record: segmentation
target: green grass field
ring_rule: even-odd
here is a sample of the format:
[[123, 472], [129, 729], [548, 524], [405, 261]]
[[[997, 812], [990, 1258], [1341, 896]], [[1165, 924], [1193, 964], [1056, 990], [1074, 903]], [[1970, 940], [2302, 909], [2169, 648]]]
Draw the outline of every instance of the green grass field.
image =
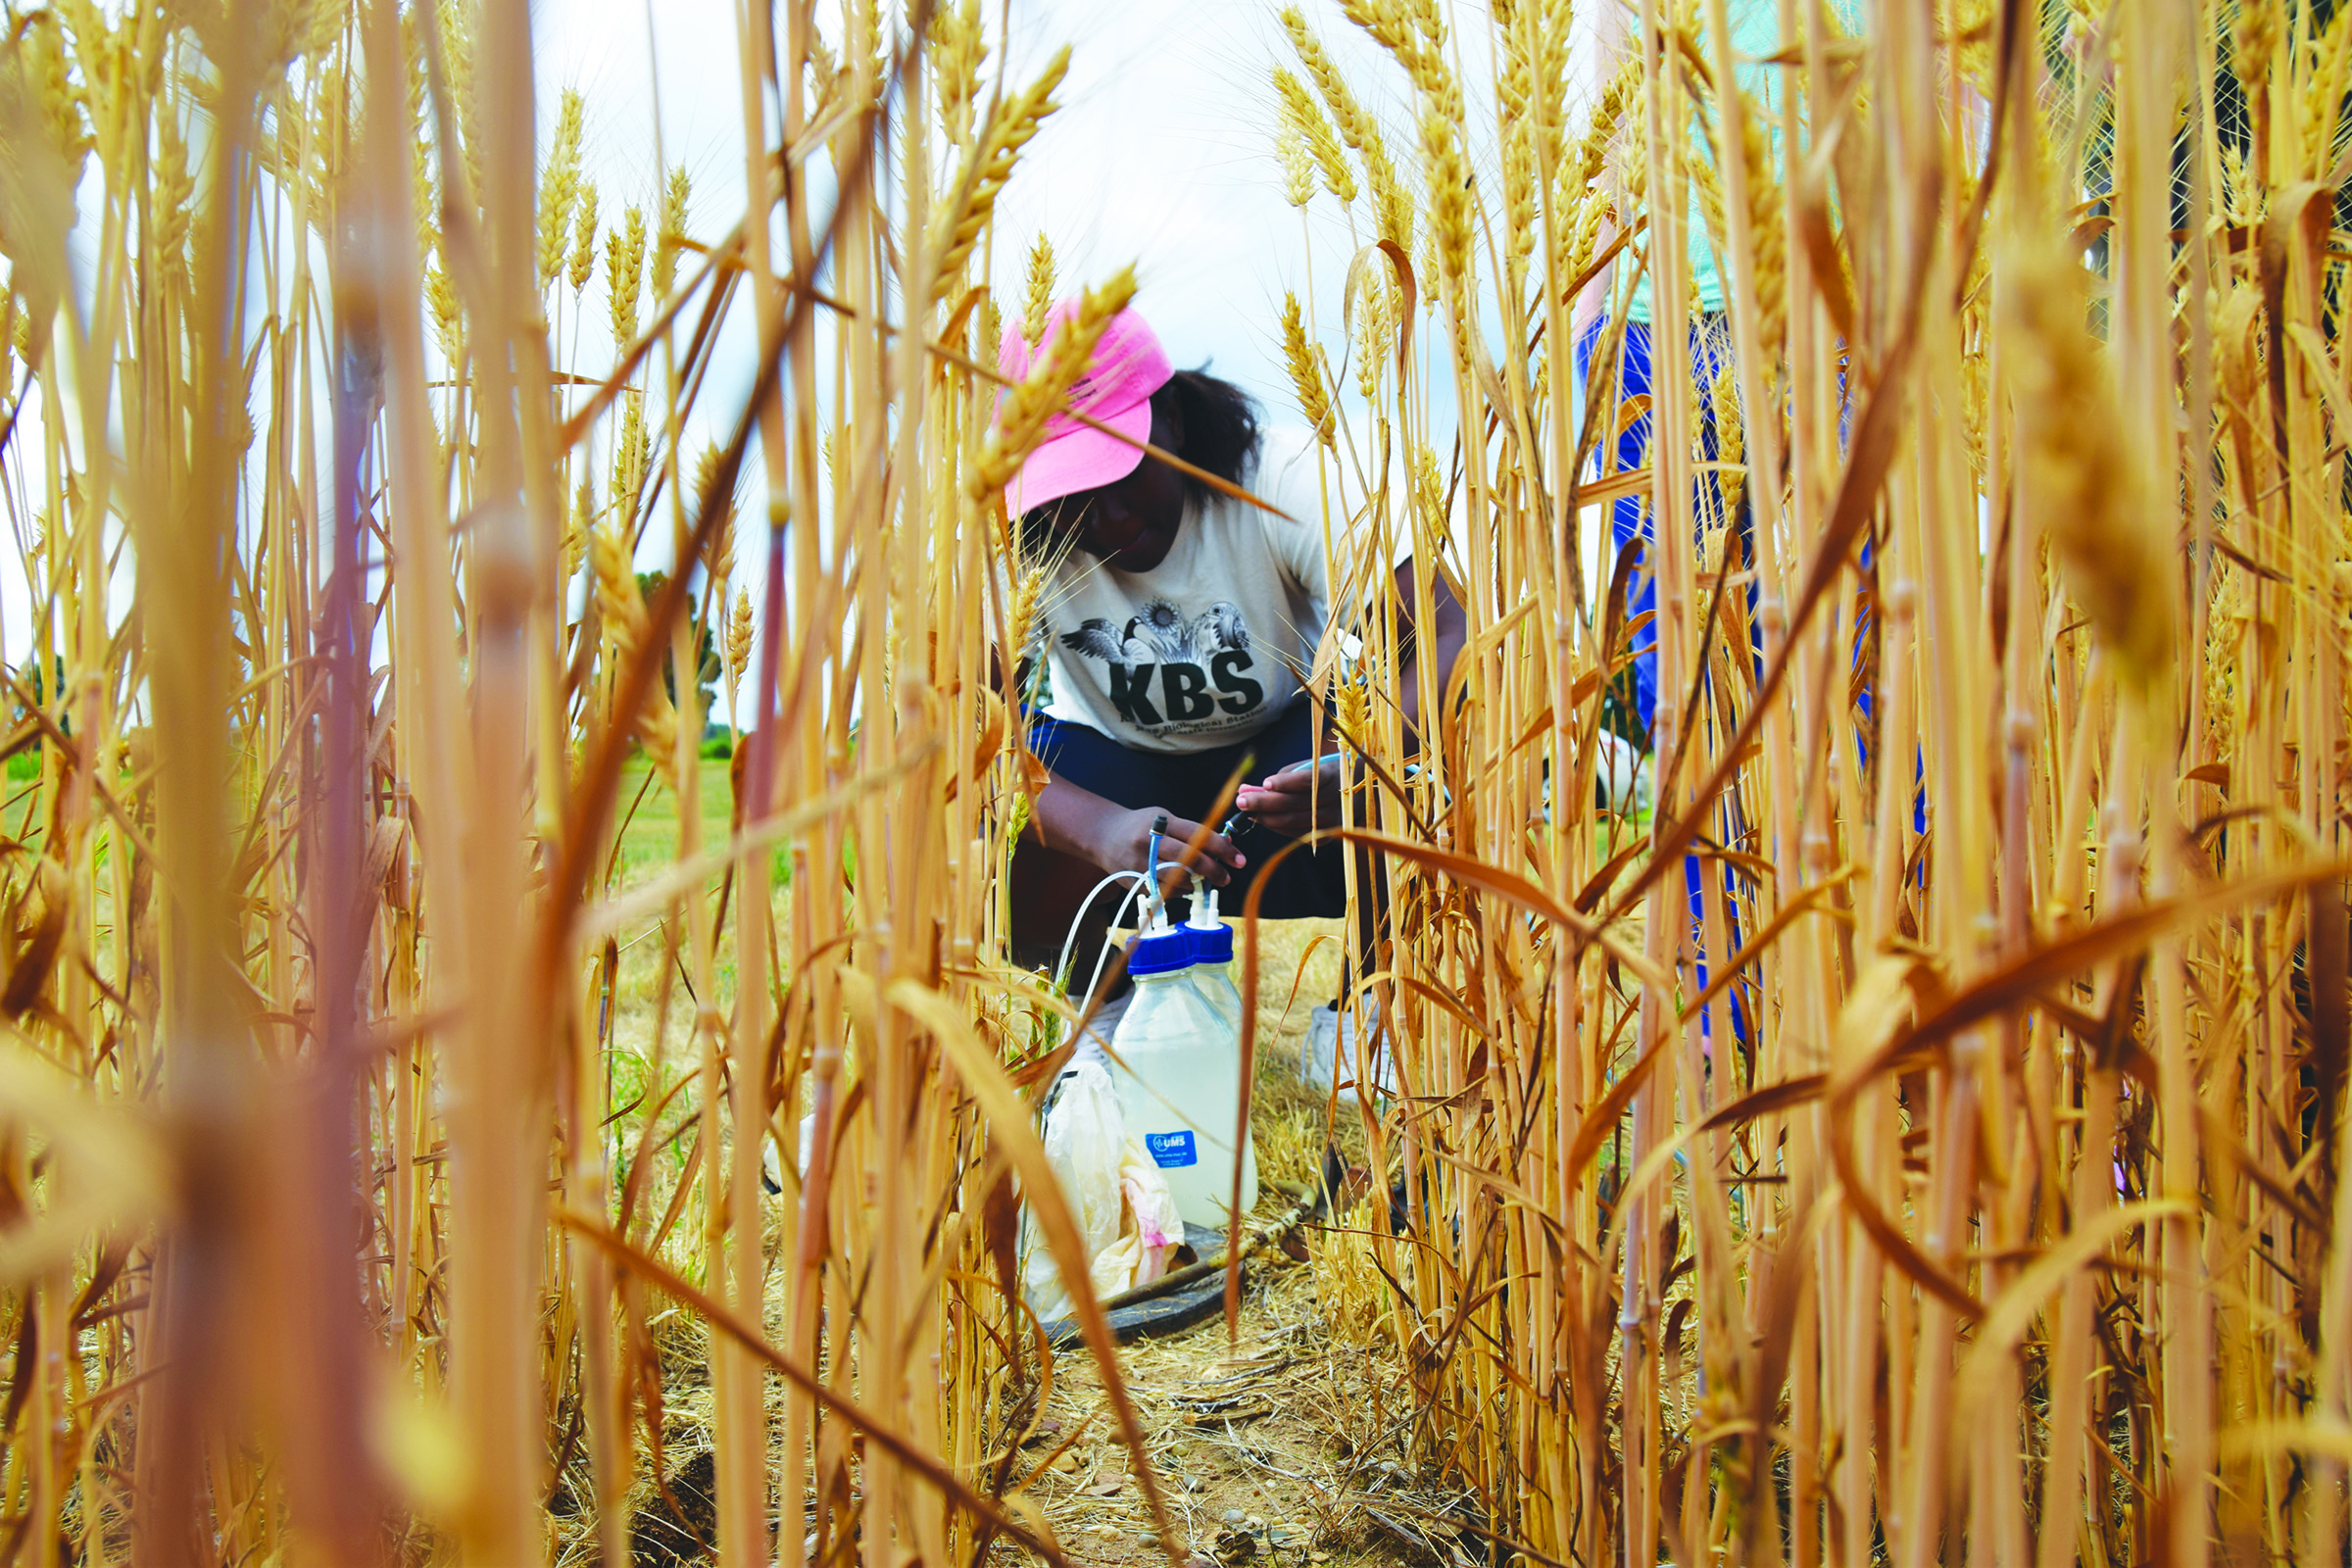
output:
[[[635, 886], [675, 857], [679, 840], [679, 802], [676, 795], [652, 778], [651, 764], [639, 754], [624, 764], [615, 806], [620, 826], [611, 881], [613, 892]], [[705, 759], [699, 769], [703, 842], [706, 848], [727, 834], [733, 805], [726, 758]]]

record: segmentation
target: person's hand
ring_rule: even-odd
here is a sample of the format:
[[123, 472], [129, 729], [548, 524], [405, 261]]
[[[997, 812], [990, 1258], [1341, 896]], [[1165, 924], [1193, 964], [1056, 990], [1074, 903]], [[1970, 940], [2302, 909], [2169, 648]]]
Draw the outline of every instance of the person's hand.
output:
[[1272, 774], [1258, 785], [1245, 785], [1236, 792], [1235, 807], [1274, 833], [1289, 838], [1299, 838], [1315, 826], [1335, 826], [1341, 819], [1342, 781], [1338, 757], [1334, 756], [1315, 762], [1301, 761]]
[[1185, 874], [1198, 870], [1210, 886], [1223, 887], [1248, 860], [1227, 836], [1212, 832], [1206, 835], [1197, 853], [1188, 859], [1185, 848], [1202, 825], [1152, 808], [1112, 812], [1102, 825], [1095, 859], [1104, 870], [1149, 869], [1150, 843], [1154, 821], [1164, 816], [1167, 821], [1160, 842], [1161, 889], [1163, 897], [1183, 890]]

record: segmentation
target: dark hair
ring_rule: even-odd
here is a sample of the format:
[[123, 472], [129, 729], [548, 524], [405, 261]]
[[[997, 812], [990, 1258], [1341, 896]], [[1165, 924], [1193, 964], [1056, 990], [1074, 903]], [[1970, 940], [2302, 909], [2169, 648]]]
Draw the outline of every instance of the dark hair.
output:
[[[1181, 416], [1184, 438], [1176, 454], [1195, 466], [1236, 485], [1246, 486], [1256, 466], [1260, 444], [1259, 409], [1254, 399], [1235, 384], [1209, 375], [1204, 370], [1179, 371], [1152, 397], [1156, 409], [1163, 399], [1171, 399]], [[1197, 507], [1205, 503], [1211, 493], [1209, 486], [1189, 474], [1184, 478], [1188, 496]]]
[[[1178, 371], [1151, 397], [1155, 415], [1177, 414], [1184, 434], [1175, 455], [1232, 484], [1247, 486], [1257, 463], [1261, 437], [1258, 405], [1245, 390], [1202, 370]], [[1052, 519], [1062, 503], [1057, 500], [1033, 509], [1016, 520], [1024, 550], [1042, 560], [1048, 553]], [[1190, 474], [1182, 476], [1188, 500], [1197, 508], [1205, 505], [1212, 493], [1211, 486]]]

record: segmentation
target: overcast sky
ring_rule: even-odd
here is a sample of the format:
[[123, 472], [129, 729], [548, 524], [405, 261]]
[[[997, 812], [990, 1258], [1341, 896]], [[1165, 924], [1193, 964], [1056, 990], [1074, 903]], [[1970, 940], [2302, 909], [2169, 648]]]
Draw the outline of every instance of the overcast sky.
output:
[[[1278, 0], [997, 0], [986, 5], [991, 50], [983, 81], [1026, 85], [1064, 43], [1073, 51], [1058, 109], [1027, 148], [997, 208], [993, 279], [1006, 315], [1020, 308], [1027, 247], [1040, 231], [1054, 245], [1060, 294], [1136, 264], [1138, 302], [1180, 368], [1206, 366], [1259, 397], [1268, 418], [1270, 459], [1299, 450], [1305, 438], [1279, 357], [1279, 324], [1285, 291], [1297, 291], [1337, 366], [1346, 347], [1338, 327], [1346, 270], [1357, 242], [1333, 198], [1319, 188], [1303, 217], [1283, 198], [1271, 67], [1298, 65], [1278, 19]], [[551, 134], [562, 88], [580, 88], [589, 103], [585, 163], [610, 216], [630, 199], [654, 206], [657, 125], [662, 159], [685, 166], [693, 179], [692, 230], [714, 237], [733, 223], [745, 204], [734, 9], [723, 0], [543, 0], [534, 10], [544, 134]], [[1298, 1], [1360, 99], [1388, 127], [1393, 154], [1409, 182], [1416, 165], [1402, 71], [1342, 15], [1337, 0]], [[1486, 183], [1493, 168], [1488, 11], [1464, 3], [1448, 13], [1472, 106], [1472, 158]], [[1583, 103], [1603, 52], [1596, 47], [1612, 0], [1587, 0], [1580, 13], [1569, 101]], [[734, 410], [753, 367], [749, 313], [741, 311], [727, 395], [706, 398], [712, 422]], [[1451, 399], [1432, 399], [1433, 435], [1442, 447], [1452, 435]], [[1369, 234], [1369, 197], [1358, 196], [1358, 220]], [[588, 320], [603, 318], [592, 294]]]
[[[1141, 287], [1137, 300], [1180, 367], [1209, 366], [1264, 403], [1275, 450], [1295, 449], [1304, 434], [1279, 362], [1278, 331], [1284, 292], [1297, 291], [1338, 364], [1341, 287], [1355, 241], [1331, 196], [1319, 190], [1304, 218], [1283, 200], [1270, 67], [1297, 64], [1270, 0], [994, 0], [986, 6], [991, 48], [983, 78], [992, 84], [1002, 64], [1015, 87], [1030, 81], [1063, 43], [1073, 49], [1057, 111], [1028, 147], [998, 207], [994, 278], [1008, 314], [1020, 302], [1026, 249], [1041, 230], [1056, 248], [1061, 293], [1135, 263]], [[582, 172], [597, 183], [607, 228], [634, 202], [656, 219], [663, 165], [684, 165], [694, 184], [688, 230], [702, 239], [723, 235], [745, 209], [736, 27], [732, 0], [539, 0], [532, 10], [543, 145], [551, 141], [563, 88], [580, 89], [588, 104]], [[1408, 181], [1415, 175], [1403, 74], [1327, 0], [1298, 0], [1361, 99], [1389, 126], [1392, 149]], [[732, 416], [753, 369], [751, 312], [738, 309], [730, 342], [683, 445], [690, 455]], [[1489, 20], [1483, 7], [1464, 3], [1450, 14], [1473, 108], [1472, 157], [1483, 174], [1492, 170], [1492, 126], [1483, 122]], [[601, 244], [597, 278], [585, 299], [577, 369], [600, 375], [609, 365]], [[0, 650], [12, 662], [24, 658], [28, 607], [21, 574], [0, 568]], [[37, 467], [36, 409], [10, 459]], [[1433, 399], [1437, 438], [1450, 436], [1450, 399]], [[648, 556], [666, 553], [666, 529], [651, 529]], [[748, 575], [760, 553], [742, 550], [738, 571]]]
[[[1143, 309], [1180, 367], [1209, 365], [1263, 397], [1275, 418], [1291, 417], [1275, 336], [1285, 289], [1306, 294], [1306, 249], [1299, 214], [1282, 199], [1269, 67], [1294, 62], [1271, 0], [1013, 0], [1005, 63], [1014, 85], [1026, 84], [1063, 43], [1073, 50], [1057, 112], [1028, 148], [997, 210], [995, 277], [1003, 298], [1018, 304], [1027, 244], [1041, 230], [1054, 244], [1064, 292], [1137, 263]], [[580, 87], [590, 102], [588, 164], [610, 212], [630, 183], [649, 199], [657, 91], [664, 154], [694, 177], [696, 227], [713, 235], [732, 223], [744, 204], [733, 8], [722, 0], [659, 0], [650, 29], [645, 0], [548, 0], [536, 7], [542, 110], [551, 120], [562, 87]], [[1394, 109], [1403, 78], [1326, 0], [1303, 0], [1310, 18], [1374, 111]], [[1330, 315], [1350, 250], [1348, 230], [1328, 194], [1308, 208]], [[1457, 21], [1465, 48], [1483, 49], [1485, 12], [1464, 7]], [[993, 44], [1001, 10], [987, 6]], [[985, 70], [993, 80], [1000, 55], [994, 50]]]
[[[1180, 368], [1206, 366], [1259, 397], [1268, 418], [1268, 457], [1276, 462], [1306, 444], [1281, 367], [1278, 332], [1284, 292], [1297, 291], [1314, 318], [1330, 322], [1329, 351], [1340, 361], [1339, 295], [1354, 241], [1332, 197], [1320, 191], [1303, 218], [1283, 199], [1270, 67], [1298, 64], [1278, 21], [1278, 0], [1017, 0], [986, 6], [991, 52], [983, 68], [983, 100], [1003, 69], [1010, 91], [1031, 81], [1064, 43], [1072, 50], [1056, 112], [1026, 149], [997, 208], [992, 276], [1008, 317], [1023, 299], [1027, 248], [1040, 231], [1054, 245], [1059, 294], [1136, 265], [1138, 303]], [[534, 8], [542, 140], [551, 139], [563, 88], [582, 90], [588, 105], [583, 164], [610, 221], [632, 200], [653, 211], [661, 164], [684, 165], [694, 186], [689, 229], [710, 238], [729, 228], [745, 208], [735, 17], [722, 0], [545, 0]], [[1300, 1], [1368, 108], [1401, 128], [1402, 73], [1340, 15], [1336, 0]], [[682, 445], [691, 454], [737, 409], [756, 355], [749, 311], [743, 309], [700, 421]], [[1486, 14], [1465, 6], [1454, 23], [1467, 57], [1484, 73]], [[737, 577], [758, 602], [756, 550], [741, 550]], [[666, 554], [666, 529], [650, 529], [641, 566]], [[604, 318], [598, 283], [585, 304], [591, 338]], [[602, 341], [584, 345], [580, 368], [601, 370]], [[1398, 163], [1409, 171], [1409, 140], [1397, 143]], [[837, 23], [819, 22], [838, 43]]]

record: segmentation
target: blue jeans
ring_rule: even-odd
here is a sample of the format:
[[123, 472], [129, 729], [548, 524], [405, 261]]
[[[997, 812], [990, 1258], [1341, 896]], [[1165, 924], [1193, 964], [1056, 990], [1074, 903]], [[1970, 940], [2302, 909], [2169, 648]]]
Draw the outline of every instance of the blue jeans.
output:
[[[1618, 399], [1604, 416], [1614, 427], [1617, 408], [1638, 397], [1654, 397], [1652, 327], [1646, 321], [1626, 322], [1614, 386], [1591, 384], [1592, 363], [1609, 323], [1602, 318], [1588, 327], [1575, 344], [1575, 368], [1588, 396]], [[1631, 667], [1635, 715], [1645, 737], [1654, 737], [1657, 691], [1657, 648], [1654, 621], [1634, 636]], [[1689, 855], [1684, 867], [1696, 984], [1707, 984], [1708, 962], [1704, 935], [1705, 890], [1711, 880], [1727, 877], [1722, 865]], [[1614, 570], [1614, 557], [1629, 550], [1644, 556], [1654, 535], [1646, 495], [1621, 496], [1609, 509], [1611, 557], [1604, 570]], [[1618, 471], [1636, 470], [1650, 461], [1655, 418], [1646, 409], [1623, 427], [1614, 440], [1613, 463]], [[1734, 369], [1705, 327], [1693, 322], [1689, 347], [1693, 380], [1702, 390]], [[1627, 625], [1657, 608], [1653, 564], [1643, 560], [1629, 576], [1624, 616]], [[1719, 455], [1719, 440], [1706, 398], [1700, 398], [1699, 455], [1710, 462]], [[1742, 924], [1735, 881], [1725, 881], [1728, 945], [1739, 948]], [[1748, 1041], [1744, 1000], [1736, 986], [1727, 998], [1735, 1037], [1743, 1045]], [[1693, 516], [1700, 515], [1706, 506], [1703, 481], [1694, 485]], [[1735, 518], [1735, 542], [1746, 532], [1746, 517]], [[1680, 704], [1686, 694], [1676, 692], [1669, 699]], [[1752, 622], [1753, 587], [1747, 591]]]
[[[1084, 724], [1036, 714], [1030, 718], [1030, 747], [1057, 777], [1129, 808], [1157, 808], [1195, 821], [1204, 820], [1238, 767], [1243, 784], [1253, 784], [1282, 767], [1318, 755], [1312, 706], [1300, 696], [1264, 729], [1241, 742], [1207, 751], [1168, 754], [1134, 750]], [[1259, 907], [1268, 918], [1338, 917], [1347, 910], [1343, 850], [1329, 843], [1294, 854], [1274, 870]], [[1224, 914], [1238, 915], [1260, 867], [1291, 840], [1244, 816], [1231, 836], [1248, 862], [1217, 900]]]

